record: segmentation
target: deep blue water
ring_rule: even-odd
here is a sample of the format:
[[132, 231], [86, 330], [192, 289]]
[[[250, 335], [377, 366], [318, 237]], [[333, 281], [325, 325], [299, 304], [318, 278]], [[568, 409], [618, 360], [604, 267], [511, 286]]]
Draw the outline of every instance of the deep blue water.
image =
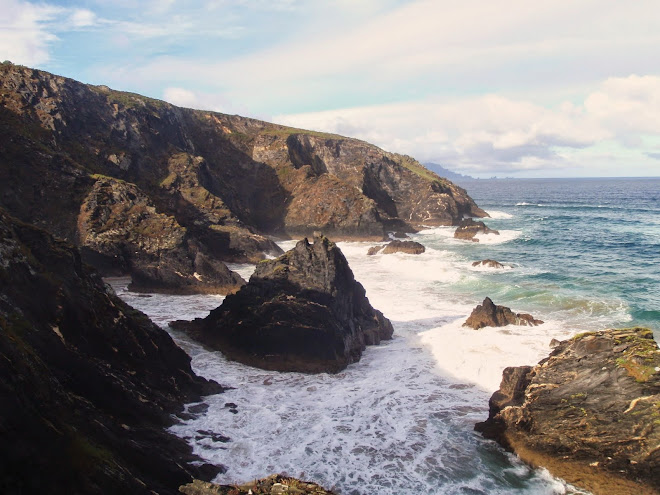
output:
[[481, 246], [482, 254], [517, 265], [524, 269], [512, 271], [508, 278], [509, 286], [500, 288], [503, 298], [510, 300], [528, 299], [545, 312], [555, 312], [561, 315], [571, 306], [578, 317], [574, 323], [590, 327], [604, 324], [615, 326], [641, 325], [653, 328], [657, 337], [660, 326], [660, 178], [591, 178], [587, 179], [507, 179], [466, 181], [461, 184], [481, 207], [488, 211], [507, 213], [509, 218], [492, 218], [484, 221], [493, 228], [519, 230], [523, 233], [511, 242]]

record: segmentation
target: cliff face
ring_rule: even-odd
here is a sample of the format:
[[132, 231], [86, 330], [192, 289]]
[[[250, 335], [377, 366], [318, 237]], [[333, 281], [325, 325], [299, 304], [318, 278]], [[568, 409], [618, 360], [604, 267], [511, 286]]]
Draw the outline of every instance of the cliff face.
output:
[[546, 467], [555, 474], [598, 494], [660, 493], [660, 352], [650, 330], [634, 328], [588, 333], [560, 343], [549, 356], [534, 367], [507, 368], [504, 372], [501, 388], [491, 397], [489, 419], [476, 427], [486, 435], [511, 448], [525, 460]]
[[346, 260], [340, 250], [325, 237], [316, 236], [312, 245], [305, 239], [297, 243], [296, 247], [277, 259], [259, 263], [248, 284], [225, 299], [220, 307], [212, 311], [208, 317], [190, 322], [176, 322], [174, 326], [183, 329], [205, 344], [220, 350], [231, 359], [262, 368], [284, 371], [319, 372], [336, 372], [359, 359], [366, 345], [378, 344], [382, 340], [391, 338], [393, 329], [389, 320], [371, 306], [360, 283], [355, 280]]
[[[428, 171], [409, 157], [392, 154], [358, 140], [288, 128], [242, 117], [179, 108], [157, 100], [85, 84], [20, 66], [3, 63], [0, 67], [0, 137], [5, 145], [0, 151], [0, 204], [25, 221], [44, 226], [60, 237], [84, 245], [87, 238], [78, 231], [80, 208], [101, 175], [134, 184], [151, 202], [157, 213], [171, 218], [186, 230], [186, 236], [213, 256], [230, 261], [258, 261], [267, 252], [277, 253], [279, 248], [261, 234], [288, 236], [310, 235], [315, 229], [338, 237], [381, 237], [386, 229], [409, 230], [422, 225], [456, 225], [464, 215], [485, 216], [462, 189]], [[87, 247], [95, 250], [93, 240]]]
[[185, 442], [162, 430], [184, 403], [221, 390], [218, 385], [196, 376], [190, 368], [190, 358], [176, 346], [167, 333], [150, 322], [147, 317], [124, 303], [83, 263], [77, 250], [43, 231], [13, 219], [0, 208], [0, 436], [2, 447], [0, 454], [0, 493], [154, 493], [176, 493], [176, 488], [194, 477], [212, 475], [219, 470], [213, 468], [204, 475], [199, 469], [184, 462], [195, 460]]

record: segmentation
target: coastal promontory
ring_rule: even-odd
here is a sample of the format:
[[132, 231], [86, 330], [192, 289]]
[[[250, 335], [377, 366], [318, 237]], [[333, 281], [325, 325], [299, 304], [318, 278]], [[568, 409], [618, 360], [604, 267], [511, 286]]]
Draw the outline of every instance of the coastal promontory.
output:
[[317, 235], [311, 244], [306, 238], [298, 242], [294, 248], [278, 258], [261, 262], [247, 284], [236, 293], [226, 297], [221, 306], [211, 312], [208, 317], [190, 322], [176, 322], [174, 326], [186, 331], [196, 339], [213, 348], [221, 350], [227, 357], [253, 366], [281, 371], [322, 372], [337, 372], [359, 359], [366, 345], [373, 345], [392, 337], [393, 329], [388, 319], [370, 305], [362, 285], [355, 280], [347, 261], [337, 246], [326, 237]]
[[537, 365], [505, 369], [500, 389], [491, 397], [489, 418], [476, 426], [487, 438], [493, 438], [531, 464], [548, 468], [553, 474], [597, 494], [660, 494], [660, 360], [660, 351], [651, 331], [643, 328], [631, 328], [584, 333], [559, 343], [551, 353]]

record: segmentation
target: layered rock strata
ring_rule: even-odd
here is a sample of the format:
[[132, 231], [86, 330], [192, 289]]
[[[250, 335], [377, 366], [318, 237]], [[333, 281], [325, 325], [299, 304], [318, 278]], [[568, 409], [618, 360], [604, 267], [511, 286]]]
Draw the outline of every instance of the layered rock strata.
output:
[[477, 425], [477, 429], [520, 455], [523, 460], [546, 467], [554, 474], [598, 494], [660, 493], [660, 350], [650, 330], [639, 328], [588, 332], [559, 343], [547, 358], [534, 367], [527, 366], [505, 369], [500, 389], [491, 397], [488, 421]]
[[195, 375], [190, 367], [190, 359], [172, 340], [167, 333], [150, 322], [146, 316], [122, 302], [81, 259], [77, 250], [68, 244], [54, 239], [44, 231], [15, 220], [0, 209], [0, 440], [0, 493], [154, 493], [176, 493], [177, 487], [195, 477], [213, 477], [220, 469], [212, 466], [194, 466], [185, 462], [197, 461], [184, 441], [167, 433], [164, 428], [172, 422], [172, 414], [182, 410], [184, 402], [199, 400], [200, 396], [221, 391], [221, 387]]
[[374, 345], [392, 337], [393, 329], [389, 320], [371, 306], [360, 283], [356, 281], [344, 256], [336, 245], [323, 236], [316, 236], [312, 245], [305, 239], [298, 242], [294, 248], [277, 259], [260, 262], [249, 282], [236, 293], [227, 297], [221, 306], [211, 312], [208, 317], [190, 322], [175, 322], [172, 326], [185, 330], [196, 339], [213, 348], [220, 350], [231, 359], [262, 368], [284, 371], [319, 372], [337, 372], [359, 359], [366, 345]]
[[514, 313], [510, 308], [494, 304], [490, 298], [486, 297], [481, 305], [478, 305], [472, 312], [466, 321], [463, 325], [477, 330], [484, 327], [497, 327], [509, 325], [536, 326], [544, 323], [542, 320], [536, 319], [531, 315], [526, 313]]

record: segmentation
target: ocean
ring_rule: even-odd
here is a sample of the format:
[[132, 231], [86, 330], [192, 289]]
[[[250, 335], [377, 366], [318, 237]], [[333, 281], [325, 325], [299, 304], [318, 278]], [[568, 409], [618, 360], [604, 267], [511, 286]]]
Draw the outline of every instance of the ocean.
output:
[[[178, 296], [137, 294], [126, 291], [127, 279], [110, 282], [120, 296], [168, 330], [193, 359], [194, 371], [234, 389], [205, 399], [206, 413], [174, 425], [170, 431], [188, 440], [201, 458], [228, 467], [215, 481], [226, 483], [242, 482], [279, 472], [317, 482], [342, 494], [564, 494], [585, 493], [540, 469], [531, 469], [472, 430], [475, 423], [487, 418], [489, 396], [498, 388], [503, 367], [536, 363], [550, 352], [550, 339], [565, 339], [578, 332], [634, 325], [649, 326], [660, 337], [660, 178], [636, 179], [508, 179], [466, 181], [460, 185], [492, 216], [484, 222], [501, 233], [481, 236], [479, 243], [454, 240], [452, 227], [431, 228], [410, 236], [427, 247], [424, 255], [365, 255], [372, 243], [339, 243], [357, 279], [364, 285], [371, 303], [393, 321], [395, 339], [367, 349], [361, 360], [338, 374], [309, 375], [263, 371], [225, 360], [221, 353], [209, 351], [167, 327], [169, 320], [203, 317], [223, 301], [221, 296]], [[461, 326], [468, 315], [486, 296], [519, 312], [530, 313], [546, 322], [536, 327], [485, 328], [477, 331]], [[492, 258], [506, 265], [504, 270], [475, 268], [472, 262]], [[231, 265], [245, 277], [250, 277], [252, 265]], [[213, 441], [208, 430], [231, 438], [228, 443]], [[287, 240], [280, 245], [286, 250], [296, 243]]]

